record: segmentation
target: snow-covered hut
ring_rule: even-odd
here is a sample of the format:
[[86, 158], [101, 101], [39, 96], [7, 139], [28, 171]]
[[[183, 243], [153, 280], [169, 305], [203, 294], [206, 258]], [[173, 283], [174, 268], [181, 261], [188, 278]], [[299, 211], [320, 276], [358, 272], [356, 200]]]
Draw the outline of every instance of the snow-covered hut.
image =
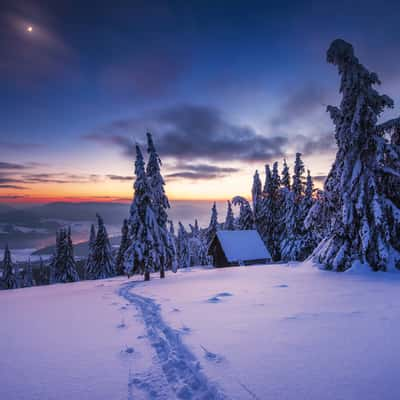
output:
[[271, 256], [260, 236], [256, 230], [219, 230], [216, 234], [211, 242], [208, 250], [208, 254], [213, 257], [213, 263], [215, 267], [222, 267], [240, 265], [248, 265], [261, 263], [265, 263], [271, 260]]

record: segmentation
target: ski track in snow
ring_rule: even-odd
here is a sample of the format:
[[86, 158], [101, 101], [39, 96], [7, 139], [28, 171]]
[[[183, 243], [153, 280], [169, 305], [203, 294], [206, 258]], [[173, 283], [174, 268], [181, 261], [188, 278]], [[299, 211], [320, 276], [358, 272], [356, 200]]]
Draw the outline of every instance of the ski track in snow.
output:
[[[190, 400], [225, 400], [227, 399], [223, 392], [218, 388], [216, 384], [212, 383], [201, 370], [200, 363], [184, 344], [181, 339], [180, 333], [166, 324], [161, 315], [161, 307], [151, 299], [132, 293], [130, 290], [140, 282], [130, 282], [122, 286], [118, 292], [118, 294], [137, 307], [141, 312], [148, 338], [152, 347], [154, 348], [157, 358], [170, 389], [178, 399]], [[165, 391], [157, 385], [157, 379], [150, 373], [143, 375], [139, 375], [135, 378], [130, 380], [128, 386], [134, 385], [149, 393], [151, 399], [162, 399], [166, 398]]]

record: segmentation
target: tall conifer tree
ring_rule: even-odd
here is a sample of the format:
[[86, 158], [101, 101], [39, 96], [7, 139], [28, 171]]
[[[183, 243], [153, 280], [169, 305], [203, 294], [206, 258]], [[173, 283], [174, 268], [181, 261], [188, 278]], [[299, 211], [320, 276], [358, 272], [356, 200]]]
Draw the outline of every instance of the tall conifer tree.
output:
[[331, 45], [327, 53], [327, 61], [337, 67], [341, 78], [340, 91], [342, 98], [339, 107], [328, 106], [328, 110], [335, 126], [335, 137], [338, 149], [334, 163], [325, 183], [326, 200], [334, 221], [331, 233], [318, 248], [314, 254], [314, 259], [330, 269], [341, 271], [357, 266], [383, 271], [400, 268], [400, 209], [388, 194], [384, 177], [388, 175], [396, 177], [400, 176], [400, 171], [389, 166], [388, 162], [396, 152], [396, 147], [384, 136], [382, 127], [377, 126], [377, 120], [386, 107], [393, 108], [393, 101], [388, 96], [379, 94], [372, 86], [380, 84], [378, 76], [365, 68], [354, 54], [352, 45], [338, 38]]

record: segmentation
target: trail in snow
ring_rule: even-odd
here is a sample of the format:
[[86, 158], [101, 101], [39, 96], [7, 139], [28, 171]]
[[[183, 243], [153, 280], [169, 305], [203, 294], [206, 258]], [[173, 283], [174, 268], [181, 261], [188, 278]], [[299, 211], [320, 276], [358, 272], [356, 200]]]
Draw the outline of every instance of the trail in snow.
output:
[[[129, 291], [139, 282], [131, 282], [122, 286], [119, 290], [119, 295], [139, 308], [142, 314], [148, 338], [157, 355], [157, 358], [169, 387], [178, 399], [209, 400], [222, 400], [227, 398], [218, 388], [215, 384], [209, 381], [205, 374], [201, 371], [201, 367], [199, 362], [196, 358], [183, 343], [179, 332], [168, 326], [162, 318], [160, 306], [151, 299], [137, 295]], [[152, 390], [151, 399], [161, 399], [166, 396], [162, 388], [157, 388], [156, 382], [158, 378], [150, 375], [134, 379], [130, 383], [141, 387], [147, 391]]]

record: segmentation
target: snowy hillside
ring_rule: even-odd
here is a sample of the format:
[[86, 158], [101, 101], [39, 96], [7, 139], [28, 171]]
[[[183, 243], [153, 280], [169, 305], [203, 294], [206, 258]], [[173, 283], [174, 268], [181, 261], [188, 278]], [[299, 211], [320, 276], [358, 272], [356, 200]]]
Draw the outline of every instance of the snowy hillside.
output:
[[332, 399], [395, 400], [400, 396], [397, 380], [399, 367], [400, 307], [398, 303], [400, 276], [391, 273], [341, 274], [320, 271], [307, 265], [286, 265], [209, 269], [180, 270], [176, 275], [170, 274], [162, 281], [156, 279], [146, 282], [117, 278], [12, 290], [0, 292], [0, 398], [9, 400], [124, 399], [287, 399], [328, 400]]

